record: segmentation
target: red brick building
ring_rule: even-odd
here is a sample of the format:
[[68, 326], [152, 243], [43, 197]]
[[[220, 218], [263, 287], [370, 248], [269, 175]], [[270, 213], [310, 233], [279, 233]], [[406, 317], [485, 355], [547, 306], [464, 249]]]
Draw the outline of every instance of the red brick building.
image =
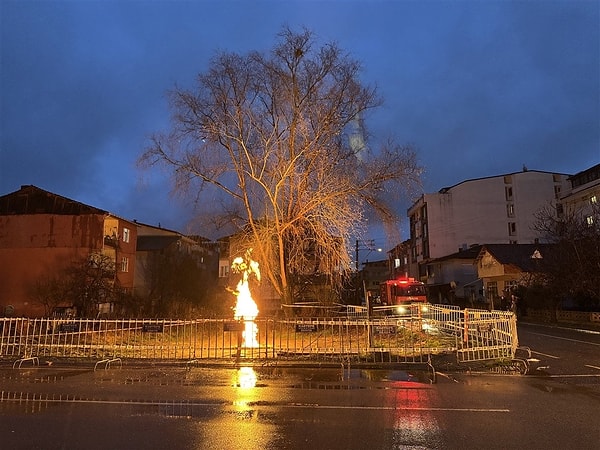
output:
[[98, 254], [109, 257], [114, 263], [116, 284], [126, 292], [133, 290], [137, 232], [137, 227], [135, 223], [115, 216], [108, 212], [46, 191], [28, 184], [19, 190], [0, 197], [0, 315], [38, 317], [49, 313], [42, 304], [32, 301], [30, 291], [36, 281], [61, 273], [74, 262]]

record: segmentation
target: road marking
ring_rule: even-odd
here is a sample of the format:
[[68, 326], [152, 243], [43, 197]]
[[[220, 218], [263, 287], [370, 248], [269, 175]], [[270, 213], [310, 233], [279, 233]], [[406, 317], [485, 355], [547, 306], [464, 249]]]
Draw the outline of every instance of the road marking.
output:
[[536, 327], [542, 327], [558, 329], [562, 330], [575, 331], [580, 333], [589, 334], [599, 335], [600, 331], [578, 328], [574, 328], [555, 326], [544, 324], [526, 323], [525, 325]]
[[289, 407], [311, 408], [320, 409], [337, 409], [360, 410], [391, 410], [395, 411], [399, 410], [406, 411], [437, 411], [460, 412], [480, 412], [509, 413], [511, 409], [485, 408], [456, 408], [434, 407], [401, 407], [369, 406], [341, 406], [329, 405], [305, 404], [295, 403], [297, 404], [281, 405], [278, 406]]
[[585, 365], [585, 367], [596, 369], [600, 370], [600, 367], [591, 365]]
[[548, 337], [572, 342], [588, 344], [598, 346], [600, 346], [600, 343], [596, 343], [574, 339], [561, 337], [546, 334], [540, 333], [530, 333], [532, 334], [540, 336]]
[[[26, 398], [14, 394], [6, 398], [0, 398], [0, 403], [4, 402], [27, 403], [67, 403], [90, 404], [131, 405], [151, 406], [184, 407], [196, 406], [205, 407], [220, 407], [229, 406], [227, 402], [220, 403], [218, 402], [214, 403], [179, 401], [132, 401], [84, 399], [70, 398], [38, 398], [32, 397]], [[300, 403], [280, 404], [275, 403], [273, 404], [247, 405], [248, 409], [265, 407], [286, 408], [338, 409], [341, 410], [367, 410], [400, 411], [428, 411], [451, 412], [474, 412], [497, 413], [510, 413], [511, 409], [489, 408], [455, 408], [433, 407], [420, 407], [366, 406], [349, 406], [323, 405], [311, 403], [307, 404]], [[1, 394], [9, 394], [4, 392]]]
[[565, 374], [563, 375], [544, 375], [543, 378], [569, 378], [588, 377], [600, 377], [600, 374]]
[[561, 359], [560, 357], [552, 355], [546, 354], [544, 353], [531, 350], [531, 352], [536, 354], [544, 356], [550, 358], [557, 359]]

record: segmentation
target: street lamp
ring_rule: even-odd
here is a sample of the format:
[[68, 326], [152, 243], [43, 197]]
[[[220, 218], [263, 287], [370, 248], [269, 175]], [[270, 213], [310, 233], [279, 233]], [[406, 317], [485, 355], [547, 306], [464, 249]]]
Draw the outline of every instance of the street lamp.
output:
[[374, 240], [372, 239], [364, 241], [361, 241], [357, 239], [355, 245], [355, 268], [358, 273], [359, 269], [359, 250], [369, 250], [367, 257], [372, 251], [382, 252], [382, 248], [376, 248], [375, 245]]

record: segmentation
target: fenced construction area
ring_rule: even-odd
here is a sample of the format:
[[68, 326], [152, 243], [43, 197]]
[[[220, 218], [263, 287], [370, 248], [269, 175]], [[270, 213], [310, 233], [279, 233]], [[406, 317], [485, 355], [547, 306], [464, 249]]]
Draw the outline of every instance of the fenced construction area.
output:
[[39, 364], [39, 358], [88, 358], [108, 364], [112, 361], [126, 359], [155, 360], [175, 360], [189, 362], [241, 360], [270, 362], [294, 360], [382, 363], [411, 363], [430, 364], [432, 354], [455, 353], [457, 362], [503, 359], [513, 359], [518, 345], [515, 317], [513, 313], [498, 311], [464, 310], [440, 305], [413, 305], [400, 315], [377, 315], [377, 311], [369, 313], [362, 307], [347, 307], [331, 317], [257, 318], [254, 322], [255, 338], [250, 346], [246, 344], [244, 338], [245, 322], [225, 319], [170, 320], [166, 319], [120, 319], [116, 320], [47, 318], [36, 319], [18, 318], [0, 318], [0, 358], [14, 360], [19, 366], [25, 363]]

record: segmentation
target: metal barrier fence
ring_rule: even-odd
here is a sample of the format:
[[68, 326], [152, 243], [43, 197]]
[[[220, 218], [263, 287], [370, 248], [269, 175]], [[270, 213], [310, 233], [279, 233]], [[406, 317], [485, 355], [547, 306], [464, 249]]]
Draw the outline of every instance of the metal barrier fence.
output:
[[181, 359], [186, 360], [231, 358], [236, 357], [257, 359], [288, 358], [310, 358], [343, 360], [356, 359], [377, 362], [427, 362], [432, 349], [427, 347], [418, 323], [405, 319], [401, 323], [396, 319], [363, 320], [333, 319], [307, 319], [289, 320], [259, 319], [255, 321], [257, 331], [256, 346], [244, 346], [242, 335], [244, 324], [236, 321], [213, 319], [183, 320], [98, 320], [86, 319], [76, 320], [0, 318], [0, 356], [28, 357], [120, 358]]
[[261, 318], [255, 320], [256, 338], [252, 344], [245, 346], [243, 336], [244, 322], [222, 319], [175, 320], [137, 319], [132, 320], [0, 318], [0, 357], [19, 357], [22, 362], [44, 357], [93, 358], [109, 362], [121, 358], [179, 360], [209, 360], [237, 358], [262, 359], [308, 359], [346, 361], [420, 363], [430, 364], [431, 354], [456, 350], [458, 362], [513, 357], [517, 348], [516, 320], [513, 313], [469, 310], [437, 305], [413, 305], [401, 316], [378, 316], [358, 307], [350, 307], [345, 311], [336, 311], [336, 317], [279, 319]]
[[486, 311], [465, 309], [462, 313], [462, 317], [459, 323], [461, 328], [460, 333], [457, 333], [457, 356], [459, 362], [499, 359], [513, 359], [518, 347], [518, 339], [515, 313], [503, 311]]

